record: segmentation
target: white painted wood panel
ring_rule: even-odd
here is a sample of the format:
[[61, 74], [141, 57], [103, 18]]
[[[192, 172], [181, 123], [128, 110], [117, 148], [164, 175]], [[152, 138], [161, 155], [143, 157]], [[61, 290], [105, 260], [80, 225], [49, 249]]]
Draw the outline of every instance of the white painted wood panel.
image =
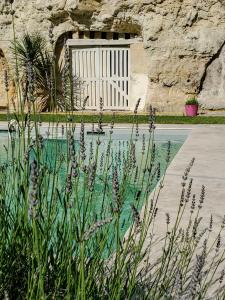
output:
[[89, 100], [86, 107], [88, 109], [100, 110], [100, 98], [104, 99], [103, 100], [105, 110], [129, 110], [129, 96], [130, 74], [130, 67], [129, 63], [130, 59], [130, 49], [127, 47], [121, 47], [98, 47], [76, 48], [72, 49], [72, 59], [73, 63], [72, 67], [74, 76], [78, 77], [81, 83], [80, 94], [79, 93], [81, 103], [89, 95]]

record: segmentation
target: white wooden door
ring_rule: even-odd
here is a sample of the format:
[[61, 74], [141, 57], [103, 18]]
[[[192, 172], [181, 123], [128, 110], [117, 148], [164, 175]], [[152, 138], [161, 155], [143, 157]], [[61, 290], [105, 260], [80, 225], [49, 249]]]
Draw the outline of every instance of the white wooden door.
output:
[[81, 102], [86, 96], [90, 96], [86, 107], [88, 109], [99, 109], [100, 99], [101, 97], [103, 100], [104, 109], [111, 110], [129, 110], [130, 69], [130, 49], [127, 47], [91, 47], [87, 48], [77, 48], [72, 50], [73, 76], [79, 78], [80, 86], [80, 93], [79, 97]]

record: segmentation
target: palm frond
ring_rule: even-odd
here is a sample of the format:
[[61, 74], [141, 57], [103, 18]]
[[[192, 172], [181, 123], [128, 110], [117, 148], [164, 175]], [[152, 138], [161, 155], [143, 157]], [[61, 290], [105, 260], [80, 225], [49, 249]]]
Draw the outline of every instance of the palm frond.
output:
[[46, 47], [46, 43], [44, 39], [40, 34], [36, 33], [30, 35], [30, 34], [26, 33], [23, 37], [21, 41], [17, 41], [13, 42], [13, 44], [11, 48], [13, 53], [15, 57], [16, 56], [19, 63], [22, 67], [26, 68], [27, 64], [27, 63], [31, 63], [33, 66], [39, 60], [42, 52], [45, 47]]

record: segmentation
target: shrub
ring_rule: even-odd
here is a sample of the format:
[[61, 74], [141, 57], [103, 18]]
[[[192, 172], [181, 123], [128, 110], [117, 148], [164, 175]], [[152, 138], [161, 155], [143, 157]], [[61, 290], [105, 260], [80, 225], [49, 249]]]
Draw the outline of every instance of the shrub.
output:
[[188, 105], [198, 105], [199, 104], [197, 99], [194, 97], [189, 99], [188, 99], [185, 104]]

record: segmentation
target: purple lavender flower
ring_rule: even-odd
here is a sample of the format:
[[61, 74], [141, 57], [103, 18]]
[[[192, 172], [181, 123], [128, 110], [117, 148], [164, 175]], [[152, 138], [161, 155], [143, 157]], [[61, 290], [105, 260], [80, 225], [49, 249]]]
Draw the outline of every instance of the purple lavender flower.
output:
[[108, 158], [110, 156], [111, 148], [111, 141], [109, 141], [107, 146], [106, 155]]
[[180, 207], [183, 207], [184, 206], [185, 196], [185, 190], [183, 187], [182, 189], [180, 201]]
[[170, 162], [171, 152], [171, 143], [169, 140], [167, 146], [167, 151], [166, 162], [169, 163]]
[[189, 202], [190, 196], [191, 196], [191, 192], [193, 180], [192, 177], [189, 182], [189, 183], [185, 197], [185, 201], [186, 203]]
[[191, 209], [191, 213], [193, 213], [195, 209], [196, 203], [196, 196], [197, 195], [193, 194], [192, 199]]
[[9, 91], [9, 87], [8, 74], [7, 70], [5, 70], [4, 75], [4, 79], [5, 91], [8, 92]]
[[79, 174], [78, 169], [78, 163], [74, 160], [73, 159], [71, 166], [71, 173], [72, 177], [76, 178]]
[[202, 207], [204, 202], [205, 196], [205, 187], [203, 184], [201, 191], [199, 203], [199, 206], [198, 206], [200, 210]]
[[136, 123], [136, 131], [135, 129], [136, 133], [135, 136], [136, 134], [136, 140], [138, 140], [139, 134], [139, 125], [137, 121]]
[[155, 128], [154, 124], [155, 120], [155, 114], [156, 110], [152, 108], [151, 104], [150, 106], [149, 113], [149, 132], [151, 133]]
[[32, 63], [29, 60], [27, 63], [27, 71], [28, 83], [28, 87], [29, 99], [32, 100], [34, 92], [34, 84], [35, 80], [34, 76], [35, 77]]
[[89, 159], [92, 160], [93, 156], [93, 152], [94, 154], [93, 149], [93, 143], [91, 140], [90, 144], [89, 153]]
[[66, 38], [64, 41], [64, 50], [65, 48], [64, 55], [64, 59], [65, 63], [62, 72], [62, 92], [65, 103], [66, 101], [67, 93], [68, 81], [69, 73], [70, 59], [68, 46], [66, 44]]
[[72, 192], [72, 185], [71, 174], [69, 174], [67, 175], [66, 184], [66, 193], [69, 194]]
[[100, 171], [102, 172], [104, 164], [104, 153], [102, 153], [100, 159]]
[[82, 168], [83, 172], [86, 174], [90, 173], [89, 172], [89, 169], [87, 165], [83, 165]]
[[36, 217], [37, 215], [36, 207], [38, 203], [38, 180], [39, 176], [38, 169], [37, 161], [35, 160], [33, 160], [30, 166], [30, 185], [29, 204], [29, 215], [32, 217]]
[[64, 56], [65, 60], [65, 65], [67, 69], [68, 71], [69, 69], [70, 63], [70, 59], [69, 48], [66, 44], [66, 38], [64, 42], [65, 52]]
[[118, 206], [119, 202], [119, 182], [118, 173], [117, 166], [115, 166], [113, 172], [113, 198], [114, 200], [117, 204]]
[[221, 272], [220, 279], [219, 277], [219, 282], [221, 285], [224, 279], [225, 274], [225, 270], [223, 269]]
[[198, 285], [200, 285], [202, 278], [202, 271], [205, 264], [206, 255], [206, 251], [207, 241], [205, 240], [203, 245], [203, 249], [201, 255], [197, 255], [197, 258], [191, 278], [191, 280], [190, 284], [188, 288], [188, 296], [191, 297], [187, 299], [195, 299], [195, 297], [197, 294], [197, 289]]
[[146, 148], [145, 134], [143, 134], [142, 139], [142, 153], [144, 156]]
[[62, 136], [64, 136], [65, 128], [64, 130], [64, 125], [62, 125], [61, 128]]
[[135, 184], [136, 183], [138, 179], [139, 169], [137, 165], [136, 167], [134, 179]]
[[104, 107], [104, 102], [102, 97], [100, 97], [100, 110], [102, 111]]
[[112, 134], [113, 133], [114, 125], [114, 116], [113, 114], [113, 118], [110, 124], [110, 129], [109, 133]]
[[30, 152], [31, 150], [30, 145], [26, 151], [25, 150], [24, 156], [24, 160], [27, 162], [29, 162]]
[[170, 217], [169, 213], [166, 213], [166, 222], [168, 226], [170, 223]]
[[221, 228], [222, 230], [225, 226], [225, 216], [224, 216], [222, 221]]
[[218, 234], [216, 245], [216, 251], [218, 254], [221, 244], [221, 236], [222, 235]]
[[211, 213], [210, 219], [209, 228], [209, 232], [212, 232], [213, 224], [213, 217]]
[[131, 144], [131, 148], [132, 162], [134, 168], [136, 165], [136, 161], [137, 163], [136, 158], [136, 147], [134, 143]]
[[161, 177], [161, 167], [160, 163], [158, 163], [157, 172], [157, 181], [159, 181]]
[[86, 152], [85, 154], [86, 149], [85, 146], [84, 131], [85, 133], [84, 129], [85, 131], [84, 127], [84, 123], [82, 121], [81, 123], [80, 138], [80, 156], [82, 161], [84, 161], [86, 157]]
[[118, 164], [121, 165], [121, 150], [119, 146], [118, 157]]
[[38, 134], [37, 137], [37, 144], [38, 148], [43, 149], [44, 147], [44, 139], [42, 135], [40, 134]]
[[89, 191], [91, 191], [92, 192], [94, 188], [94, 184], [96, 171], [96, 162], [95, 162], [91, 164], [89, 168], [89, 172], [88, 185]]
[[174, 300], [181, 300], [182, 288], [182, 278], [183, 280], [182, 274], [180, 270], [177, 270], [175, 280], [174, 288], [175, 292], [174, 296]]
[[98, 221], [94, 224], [85, 232], [83, 237], [83, 241], [87, 241], [90, 237], [103, 227], [104, 225], [108, 224], [112, 221], [112, 217], [110, 217], [104, 220]]
[[71, 131], [69, 130], [68, 129], [67, 135], [69, 150], [69, 155], [71, 160], [74, 161], [76, 160], [75, 155], [76, 154], [75, 151], [75, 146], [74, 137]]
[[135, 223], [137, 227], [140, 227], [141, 223], [140, 215], [137, 208], [136, 208], [134, 204], [131, 205], [133, 218]]

